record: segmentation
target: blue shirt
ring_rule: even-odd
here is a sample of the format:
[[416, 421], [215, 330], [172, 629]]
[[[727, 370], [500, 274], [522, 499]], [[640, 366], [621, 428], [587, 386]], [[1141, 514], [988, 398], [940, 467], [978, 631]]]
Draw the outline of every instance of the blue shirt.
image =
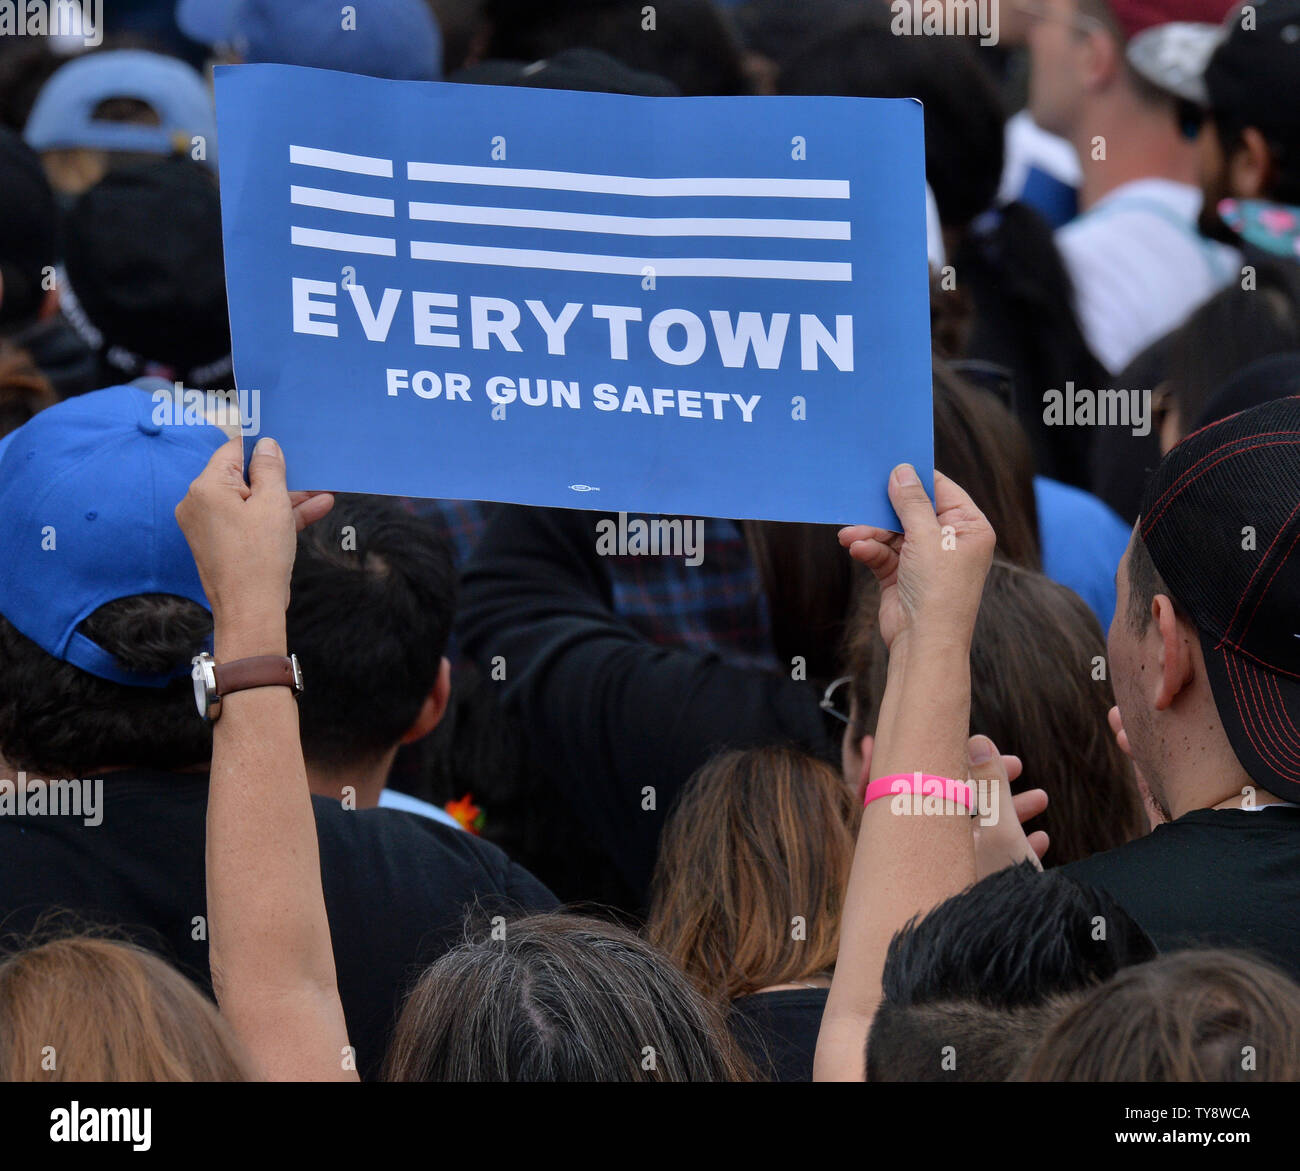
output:
[[1044, 574], [1051, 579], [1074, 590], [1095, 612], [1105, 633], [1111, 623], [1116, 603], [1114, 575], [1128, 545], [1131, 533], [1130, 527], [1102, 501], [1081, 489], [1037, 475], [1034, 482]]

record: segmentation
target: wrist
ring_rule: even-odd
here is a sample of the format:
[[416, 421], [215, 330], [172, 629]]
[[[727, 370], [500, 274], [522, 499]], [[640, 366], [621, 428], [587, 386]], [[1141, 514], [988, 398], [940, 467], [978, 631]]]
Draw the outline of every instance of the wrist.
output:
[[974, 621], [946, 618], [941, 621], [931, 621], [924, 619], [899, 632], [895, 638], [889, 652], [891, 661], [900, 660], [935, 658], [949, 662], [955, 656], [961, 656], [964, 661], [968, 660], [973, 634]]
[[214, 657], [218, 663], [262, 655], [287, 655], [287, 633], [284, 613], [246, 612], [227, 616], [214, 616]]

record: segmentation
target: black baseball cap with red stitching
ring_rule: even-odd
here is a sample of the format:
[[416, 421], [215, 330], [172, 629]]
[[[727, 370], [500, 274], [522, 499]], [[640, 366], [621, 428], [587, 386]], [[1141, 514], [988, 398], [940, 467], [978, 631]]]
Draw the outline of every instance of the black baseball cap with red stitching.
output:
[[1243, 411], [1193, 433], [1167, 454], [1154, 472], [1144, 494], [1138, 528], [1154, 564], [1177, 603], [1199, 630], [1210, 685], [1225, 732], [1242, 767], [1259, 787], [1288, 801], [1300, 802], [1300, 397], [1286, 397]]

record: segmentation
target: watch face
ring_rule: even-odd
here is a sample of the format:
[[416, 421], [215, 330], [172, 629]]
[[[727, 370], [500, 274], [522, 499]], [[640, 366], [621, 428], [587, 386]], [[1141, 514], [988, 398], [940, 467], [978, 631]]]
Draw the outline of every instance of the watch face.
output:
[[208, 713], [208, 697], [207, 682], [201, 657], [196, 657], [193, 661], [192, 678], [195, 702], [198, 712], [202, 717], [206, 718]]

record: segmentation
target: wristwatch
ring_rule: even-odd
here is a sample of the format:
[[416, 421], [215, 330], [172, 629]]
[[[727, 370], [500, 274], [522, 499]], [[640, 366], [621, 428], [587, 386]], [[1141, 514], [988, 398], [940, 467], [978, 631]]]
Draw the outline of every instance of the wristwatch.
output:
[[297, 696], [303, 689], [302, 673], [296, 655], [281, 656], [271, 655], [251, 657], [220, 664], [216, 663], [207, 652], [194, 656], [192, 675], [196, 706], [201, 716], [213, 722], [220, 717], [222, 697], [233, 692], [267, 686], [289, 686]]

